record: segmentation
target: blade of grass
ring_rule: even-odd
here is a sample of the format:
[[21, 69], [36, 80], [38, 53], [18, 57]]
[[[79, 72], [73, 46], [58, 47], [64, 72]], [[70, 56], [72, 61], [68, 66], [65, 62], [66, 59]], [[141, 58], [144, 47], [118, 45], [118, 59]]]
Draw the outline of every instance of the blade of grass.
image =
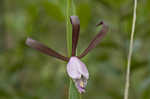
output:
[[134, 34], [135, 30], [136, 16], [137, 0], [134, 0], [134, 5], [133, 18], [132, 28], [130, 42], [129, 50], [128, 57], [127, 67], [126, 74], [126, 79], [125, 88], [124, 95], [124, 99], [128, 99], [129, 95], [128, 96], [129, 92], [130, 80], [130, 74], [131, 60], [133, 49]]
[[[70, 18], [71, 14], [75, 14], [75, 5], [73, 1], [74, 0], [67, 0], [66, 16], [66, 24], [67, 36], [66, 34], [67, 38], [67, 44], [68, 56], [71, 57], [72, 49], [72, 30], [71, 32], [72, 29], [70, 21]], [[70, 79], [69, 88], [69, 94], [68, 98], [71, 99], [81, 99], [81, 97], [76, 88], [72, 80], [73, 79]], [[74, 8], [71, 8], [72, 7]]]

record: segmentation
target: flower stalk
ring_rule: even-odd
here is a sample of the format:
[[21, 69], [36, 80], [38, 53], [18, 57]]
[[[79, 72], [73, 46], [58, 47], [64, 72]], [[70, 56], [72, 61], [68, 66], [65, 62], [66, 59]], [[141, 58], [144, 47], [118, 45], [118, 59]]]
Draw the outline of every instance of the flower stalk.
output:
[[124, 99], [128, 99], [129, 95], [127, 94], [129, 94], [130, 80], [130, 75], [131, 61], [133, 49], [133, 45], [134, 37], [135, 30], [136, 16], [137, 2], [137, 0], [134, 0], [134, 6], [133, 17], [132, 28], [130, 40], [129, 50], [128, 57], [127, 65], [126, 74], [126, 79], [124, 93]]

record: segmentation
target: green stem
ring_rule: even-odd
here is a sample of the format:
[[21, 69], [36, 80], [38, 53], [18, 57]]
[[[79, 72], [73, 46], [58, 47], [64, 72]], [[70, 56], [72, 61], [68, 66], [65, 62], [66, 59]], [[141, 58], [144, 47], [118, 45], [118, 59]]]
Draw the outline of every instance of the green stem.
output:
[[[72, 47], [72, 32], [71, 29], [72, 31], [70, 20], [71, 13], [73, 15], [75, 15], [76, 11], [75, 10], [75, 5], [73, 1], [74, 0], [67, 0], [66, 16], [66, 24], [67, 36], [66, 34], [67, 38], [66, 36], [67, 40], [67, 44], [68, 56], [71, 57]], [[69, 90], [69, 94], [68, 98], [71, 99], [81, 99], [81, 96], [77, 90], [72, 79], [70, 77]]]
[[134, 6], [133, 17], [132, 28], [130, 40], [129, 50], [128, 57], [127, 65], [126, 76], [125, 90], [124, 93], [124, 99], [128, 99], [129, 98], [129, 94], [130, 80], [130, 73], [131, 69], [130, 71], [131, 67], [131, 61], [133, 49], [133, 45], [134, 37], [135, 30], [136, 16], [137, 2], [137, 0], [134, 0]]
[[71, 26], [70, 22], [71, 8], [71, 0], [67, 0], [67, 4], [66, 15], [66, 23], [67, 37], [67, 44], [68, 56], [70, 57], [71, 56], [72, 46], [72, 39]]
[[75, 15], [76, 15], [76, 9], [75, 2], [76, 1], [72, 0], [72, 14]]

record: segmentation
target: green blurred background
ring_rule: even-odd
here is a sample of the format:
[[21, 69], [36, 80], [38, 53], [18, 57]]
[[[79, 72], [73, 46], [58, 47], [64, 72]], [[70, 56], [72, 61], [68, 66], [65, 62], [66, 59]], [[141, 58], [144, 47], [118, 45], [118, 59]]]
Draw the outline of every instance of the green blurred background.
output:
[[[0, 99], [67, 99], [69, 79], [66, 73], [66, 63], [38, 52], [25, 45], [25, 40], [29, 36], [45, 44], [64, 55], [67, 55], [66, 40], [66, 25], [65, 18], [66, 0], [0, 0]], [[80, 37], [78, 47], [78, 54], [80, 54], [88, 45], [90, 41], [96, 34], [99, 29], [94, 26], [101, 20], [102, 20], [109, 25], [109, 31], [100, 44], [90, 53], [85, 57], [83, 59], [88, 68], [90, 74], [90, 78], [88, 82], [86, 94], [83, 94], [83, 99], [123, 99], [124, 86], [125, 82], [125, 75], [127, 60], [129, 41], [132, 22], [133, 0], [75, 0], [77, 16], [79, 16], [81, 25]], [[137, 17], [136, 30], [133, 55], [132, 59], [131, 76], [131, 80], [130, 99], [150, 99], [150, 36], [150, 0], [138, 0]]]

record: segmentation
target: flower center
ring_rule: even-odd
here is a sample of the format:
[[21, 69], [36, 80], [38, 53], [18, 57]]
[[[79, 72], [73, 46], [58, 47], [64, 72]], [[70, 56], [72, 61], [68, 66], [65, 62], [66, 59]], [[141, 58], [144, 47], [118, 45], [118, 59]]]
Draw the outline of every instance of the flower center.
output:
[[84, 82], [82, 81], [80, 81], [80, 87], [83, 88], [84, 88]]

